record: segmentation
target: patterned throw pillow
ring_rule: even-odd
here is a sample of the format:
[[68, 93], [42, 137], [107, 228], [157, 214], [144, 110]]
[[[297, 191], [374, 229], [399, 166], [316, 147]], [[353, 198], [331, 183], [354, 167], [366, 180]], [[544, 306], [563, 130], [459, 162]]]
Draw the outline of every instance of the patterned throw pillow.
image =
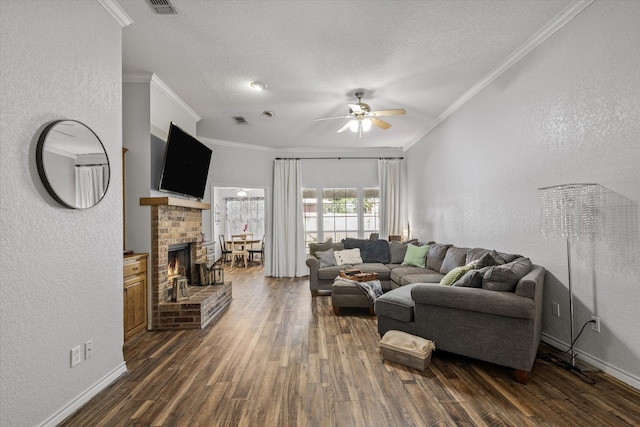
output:
[[466, 265], [454, 268], [441, 279], [440, 285], [450, 286], [452, 285], [461, 278], [469, 271], [473, 268], [475, 263], [473, 262]]
[[336, 265], [357, 264], [361, 264], [362, 262], [359, 248], [355, 248], [353, 249], [347, 249], [340, 251], [334, 251], [334, 256], [336, 261]]

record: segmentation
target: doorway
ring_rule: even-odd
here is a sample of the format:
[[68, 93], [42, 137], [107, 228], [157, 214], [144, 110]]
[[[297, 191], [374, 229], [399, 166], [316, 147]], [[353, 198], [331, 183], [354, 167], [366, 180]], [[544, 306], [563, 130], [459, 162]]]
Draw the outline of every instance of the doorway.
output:
[[211, 216], [211, 227], [217, 240], [216, 251], [216, 259], [221, 258], [222, 252], [220, 240], [222, 235], [226, 239], [235, 234], [253, 234], [254, 239], [262, 239], [266, 231], [266, 224], [265, 217], [266, 213], [265, 194], [265, 189], [258, 188], [224, 187], [212, 187], [213, 214]]

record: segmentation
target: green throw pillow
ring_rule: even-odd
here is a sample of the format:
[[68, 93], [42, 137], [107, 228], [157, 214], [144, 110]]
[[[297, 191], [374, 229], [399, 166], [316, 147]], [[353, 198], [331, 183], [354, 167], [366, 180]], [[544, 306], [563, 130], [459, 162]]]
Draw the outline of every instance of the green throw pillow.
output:
[[465, 275], [465, 273], [472, 269], [474, 266], [473, 262], [466, 265], [454, 268], [441, 279], [440, 285], [450, 286], [452, 285]]
[[417, 246], [412, 244], [408, 244], [404, 259], [401, 265], [408, 265], [423, 268], [425, 268], [426, 262], [426, 257], [429, 251], [429, 245], [421, 246]]

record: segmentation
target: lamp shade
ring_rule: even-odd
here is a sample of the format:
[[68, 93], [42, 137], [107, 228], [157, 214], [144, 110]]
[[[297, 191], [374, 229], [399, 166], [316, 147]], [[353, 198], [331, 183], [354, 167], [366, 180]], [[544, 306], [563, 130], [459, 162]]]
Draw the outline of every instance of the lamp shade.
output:
[[575, 240], [596, 236], [596, 213], [602, 205], [602, 187], [597, 184], [565, 184], [538, 189], [538, 206], [541, 234], [547, 238], [553, 238]]

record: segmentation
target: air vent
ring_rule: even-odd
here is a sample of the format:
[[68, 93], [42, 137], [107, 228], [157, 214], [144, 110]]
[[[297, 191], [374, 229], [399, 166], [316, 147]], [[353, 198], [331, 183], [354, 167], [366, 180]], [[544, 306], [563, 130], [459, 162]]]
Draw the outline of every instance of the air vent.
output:
[[235, 121], [237, 125], [248, 125], [248, 123], [246, 119], [244, 117], [240, 116], [234, 116], [233, 118]]
[[174, 6], [173, 6], [169, 0], [146, 0], [146, 1], [156, 14], [176, 14], [178, 13]]

